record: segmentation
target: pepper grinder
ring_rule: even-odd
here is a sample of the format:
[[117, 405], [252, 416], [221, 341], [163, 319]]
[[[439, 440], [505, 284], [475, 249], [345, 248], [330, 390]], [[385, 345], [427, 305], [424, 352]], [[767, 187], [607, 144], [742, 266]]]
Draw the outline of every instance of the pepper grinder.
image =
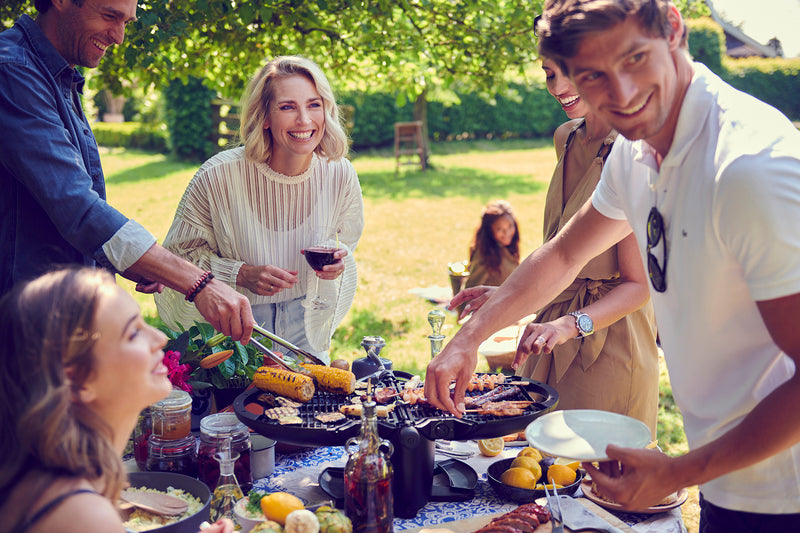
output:
[[386, 370], [391, 372], [392, 368], [392, 361], [379, 356], [381, 350], [385, 347], [386, 343], [384, 339], [380, 336], [364, 336], [361, 343], [368, 356], [353, 361], [351, 370], [355, 375], [357, 380], [362, 380], [370, 376], [377, 375], [378, 372]]
[[445, 313], [440, 309], [433, 309], [428, 313], [427, 318], [432, 330], [432, 334], [428, 336], [431, 344], [431, 358], [433, 358], [441, 352], [445, 336], [441, 334], [441, 329], [446, 317]]

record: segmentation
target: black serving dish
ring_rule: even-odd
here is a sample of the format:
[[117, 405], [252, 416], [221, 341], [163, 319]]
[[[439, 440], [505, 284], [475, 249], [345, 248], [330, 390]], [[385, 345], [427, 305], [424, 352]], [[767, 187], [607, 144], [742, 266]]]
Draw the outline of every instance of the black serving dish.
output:
[[455, 459], [449, 459], [437, 462], [433, 472], [434, 476], [439, 475], [444, 475], [448, 482], [448, 486], [438, 485], [433, 485], [431, 489], [431, 494], [430, 501], [468, 501], [474, 498], [478, 477], [477, 473], [468, 463]]
[[127, 475], [132, 488], [148, 488], [166, 492], [168, 487], [184, 490], [200, 500], [204, 505], [199, 511], [192, 515], [172, 524], [148, 530], [149, 532], [162, 533], [196, 533], [204, 521], [209, 521], [211, 492], [203, 482], [186, 475], [168, 472], [132, 472]]
[[[545, 489], [528, 489], [516, 487], [502, 483], [500, 479], [504, 471], [509, 468], [515, 458], [507, 458], [495, 462], [490, 465], [487, 470], [487, 474], [490, 485], [499, 496], [505, 500], [512, 501], [518, 503], [530, 503], [546, 495]], [[580, 485], [585, 473], [582, 469], [578, 469], [575, 482], [558, 490], [558, 495], [572, 495], [576, 492]]]

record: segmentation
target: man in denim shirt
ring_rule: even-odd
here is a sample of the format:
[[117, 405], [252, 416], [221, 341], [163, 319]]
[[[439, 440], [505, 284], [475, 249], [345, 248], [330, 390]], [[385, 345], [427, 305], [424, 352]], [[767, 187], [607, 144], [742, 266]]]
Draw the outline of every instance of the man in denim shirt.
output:
[[187, 295], [215, 329], [248, 342], [254, 321], [247, 298], [194, 265], [166, 251], [144, 227], [120, 213], [106, 201], [105, 185], [97, 145], [79, 98], [85, 80], [74, 67], [96, 68], [109, 45], [122, 43], [126, 24], [135, 19], [137, 0], [36, 0], [37, 19], [23, 15], [12, 28], [0, 34], [0, 154], [0, 240], [3, 252], [0, 256], [0, 295], [6, 293], [18, 281], [34, 277], [58, 265], [72, 263], [99, 265], [136, 282], [140, 292], [158, 292], [166, 285]]

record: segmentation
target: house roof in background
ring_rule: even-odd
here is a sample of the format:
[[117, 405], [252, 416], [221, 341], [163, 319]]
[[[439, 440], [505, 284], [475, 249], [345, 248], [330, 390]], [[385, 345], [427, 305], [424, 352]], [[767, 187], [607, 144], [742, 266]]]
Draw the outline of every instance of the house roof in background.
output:
[[730, 57], [749, 57], [753, 56], [766, 57], [782, 57], [783, 54], [779, 39], [772, 39], [766, 44], [762, 44], [745, 34], [741, 29], [726, 21], [720, 16], [713, 5], [712, 0], [706, 0], [706, 3], [710, 10], [712, 19], [720, 25], [726, 37], [726, 54]]

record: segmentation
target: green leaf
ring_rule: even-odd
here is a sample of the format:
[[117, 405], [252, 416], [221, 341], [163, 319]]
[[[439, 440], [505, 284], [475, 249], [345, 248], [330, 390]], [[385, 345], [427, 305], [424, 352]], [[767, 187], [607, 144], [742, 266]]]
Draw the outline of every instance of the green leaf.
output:
[[240, 18], [245, 25], [251, 24], [255, 19], [256, 14], [255, 9], [251, 3], [244, 2], [239, 5], [238, 12]]
[[236, 374], [236, 363], [229, 359], [225, 361], [216, 367], [221, 375], [227, 379], [229, 379]]

